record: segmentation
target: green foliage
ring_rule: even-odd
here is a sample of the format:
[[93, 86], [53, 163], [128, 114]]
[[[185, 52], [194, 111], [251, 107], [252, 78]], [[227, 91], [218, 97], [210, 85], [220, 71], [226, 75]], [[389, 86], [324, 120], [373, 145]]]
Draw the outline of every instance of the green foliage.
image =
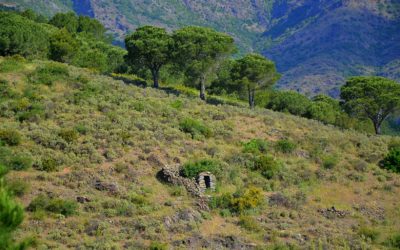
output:
[[91, 18], [86, 16], [79, 16], [78, 21], [78, 27], [77, 32], [86, 34], [92, 37], [97, 40], [107, 41], [109, 39], [108, 38], [105, 33], [106, 33], [106, 28], [96, 19]]
[[213, 160], [201, 160], [187, 163], [182, 167], [181, 171], [181, 175], [188, 178], [193, 178], [197, 177], [198, 174], [202, 172], [210, 172], [216, 175], [220, 174], [221, 170], [222, 170], [220, 164], [217, 162]]
[[[19, 55], [14, 55], [10, 57], [6, 57], [4, 61], [0, 63], [0, 72], [11, 72], [19, 70], [22, 68], [23, 68], [23, 64], [25, 63], [25, 59]], [[4, 91], [3, 89], [2, 91]]]
[[205, 89], [211, 82], [211, 81], [215, 76], [216, 71], [225, 58], [230, 56], [236, 50], [233, 38], [225, 34], [216, 31], [210, 28], [192, 26], [188, 26], [175, 31], [172, 36], [174, 41], [173, 53], [174, 63], [184, 72], [186, 79], [186, 84], [192, 86], [199, 88], [200, 92], [200, 98], [205, 100]]
[[69, 13], [58, 13], [51, 18], [49, 22], [49, 24], [61, 29], [65, 28], [68, 32], [73, 33], [75, 33], [78, 29], [79, 25], [79, 21], [78, 18], [75, 13], [71, 12], [67, 12]]
[[46, 65], [38, 67], [36, 70], [29, 75], [29, 80], [34, 83], [43, 84], [51, 86], [55, 81], [62, 80], [69, 76], [69, 72], [68, 69], [65, 65], [57, 63], [47, 63]]
[[48, 34], [42, 26], [26, 18], [11, 12], [0, 12], [0, 33], [0, 56], [6, 56], [19, 54], [25, 57], [42, 57], [46, 56], [48, 48]]
[[79, 138], [79, 136], [78, 132], [74, 129], [64, 128], [59, 131], [59, 136], [65, 140], [66, 142], [71, 143], [75, 141]]
[[277, 141], [275, 145], [275, 148], [279, 151], [283, 153], [289, 154], [293, 152], [297, 147], [297, 145], [293, 142], [287, 139], [282, 139], [278, 141]]
[[250, 216], [245, 215], [241, 215], [239, 218], [239, 225], [244, 229], [250, 231], [257, 232], [261, 231], [261, 228], [257, 221], [257, 220]]
[[266, 108], [274, 110], [274, 111], [287, 112], [294, 115], [301, 116], [305, 116], [310, 105], [311, 105], [311, 101], [305, 96], [293, 91], [276, 91], [272, 93], [272, 94]]
[[0, 140], [10, 146], [15, 146], [19, 145], [22, 141], [22, 137], [20, 133], [17, 131], [13, 129], [0, 129]]
[[343, 106], [348, 113], [355, 116], [369, 119], [373, 122], [376, 134], [381, 134], [381, 126], [388, 116], [400, 108], [400, 86], [396, 81], [381, 77], [354, 77], [349, 79], [341, 89], [341, 97], [343, 100]]
[[271, 179], [278, 174], [282, 167], [282, 165], [280, 162], [276, 161], [274, 157], [265, 155], [257, 156], [252, 167], [250, 168], [254, 171], [259, 171], [265, 178], [270, 179]]
[[152, 242], [150, 245], [149, 249], [152, 250], [166, 250], [168, 249], [168, 245], [164, 243], [156, 242]]
[[380, 162], [380, 166], [385, 169], [392, 171], [396, 173], [400, 173], [400, 147], [396, 146], [397, 147], [392, 147], [389, 152], [384, 159]]
[[19, 171], [28, 169], [32, 167], [33, 163], [33, 158], [28, 155], [26, 155], [21, 153], [17, 153], [10, 157], [8, 164], [9, 168], [15, 170]]
[[258, 154], [267, 152], [268, 144], [265, 140], [259, 139], [253, 139], [243, 144], [243, 152], [246, 153]]
[[256, 54], [249, 54], [244, 57], [237, 60], [234, 64], [232, 68], [232, 79], [239, 85], [244, 85], [244, 87], [239, 87], [239, 89], [245, 88], [248, 92], [248, 99], [250, 107], [253, 108], [255, 107], [255, 97], [256, 91], [262, 90], [272, 86], [280, 77], [276, 70], [275, 64], [271, 61], [260, 55]]
[[192, 138], [194, 139], [201, 135], [207, 138], [211, 137], [212, 136], [212, 132], [210, 128], [209, 128], [201, 122], [200, 121], [189, 118], [185, 118], [187, 119], [182, 120], [179, 125], [181, 131], [191, 134]]
[[39, 195], [33, 199], [27, 208], [27, 210], [32, 212], [41, 211], [46, 211], [58, 214], [61, 214], [65, 216], [70, 216], [76, 214], [76, 211], [78, 207], [76, 202], [72, 201], [65, 200], [57, 198], [50, 198], [42, 194]]
[[396, 233], [390, 237], [385, 241], [385, 245], [394, 249], [400, 249], [400, 233]]
[[380, 235], [380, 231], [379, 231], [376, 229], [369, 227], [363, 226], [359, 228], [358, 233], [360, 236], [371, 241], [372, 242], [376, 242], [378, 239]]
[[322, 164], [325, 169], [333, 169], [337, 164], [339, 160], [337, 156], [335, 155], [326, 155], [322, 157]]
[[35, 169], [48, 172], [53, 172], [58, 170], [59, 164], [57, 160], [52, 156], [43, 156], [38, 164], [35, 164]]
[[246, 210], [254, 209], [264, 204], [264, 196], [261, 189], [254, 187], [249, 187], [239, 191], [233, 194], [229, 193], [224, 194], [218, 197], [212, 197], [209, 204], [211, 208], [229, 209], [232, 212], [238, 214], [243, 214]]
[[57, 61], [66, 63], [70, 63], [74, 60], [75, 55], [79, 49], [79, 45], [77, 40], [64, 28], [62, 29], [61, 29], [55, 33], [50, 37], [49, 58], [55, 61]]
[[[6, 185], [9, 192], [9, 193], [18, 197], [20, 197], [24, 195], [27, 192], [29, 188], [29, 184], [24, 180], [18, 179], [14, 180], [10, 179], [11, 180], [7, 180]], [[1, 173], [0, 175], [1, 177]]]
[[171, 37], [164, 28], [160, 28], [151, 26], [144, 26], [139, 28], [132, 34], [125, 39], [125, 45], [128, 51], [128, 55], [126, 57], [127, 62], [139, 68], [145, 67], [150, 70], [153, 77], [154, 87], [158, 89], [159, 73], [161, 68], [171, 60], [171, 48], [173, 41]]

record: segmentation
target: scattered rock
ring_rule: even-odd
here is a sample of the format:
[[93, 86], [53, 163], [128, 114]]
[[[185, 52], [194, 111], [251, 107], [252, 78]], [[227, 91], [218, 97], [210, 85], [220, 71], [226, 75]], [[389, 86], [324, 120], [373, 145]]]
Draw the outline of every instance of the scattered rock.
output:
[[280, 193], [278, 193], [271, 195], [269, 198], [269, 204], [273, 206], [282, 206], [288, 208], [292, 207], [291, 206], [291, 202], [290, 199], [285, 196], [284, 195]]
[[182, 247], [186, 249], [226, 249], [237, 250], [254, 249], [258, 246], [253, 243], [246, 243], [242, 240], [235, 236], [219, 236], [212, 238], [205, 238], [199, 235], [197, 235], [185, 239], [173, 242], [174, 247]]
[[376, 220], [381, 220], [381, 221], [385, 220], [385, 212], [384, 208], [380, 207], [372, 208], [373, 207], [368, 207], [364, 205], [359, 205], [361, 206], [354, 206], [353, 208], [357, 211], [364, 215]]
[[90, 202], [92, 201], [88, 198], [84, 196], [79, 196], [77, 197], [76, 198], [77, 202], [84, 204], [85, 203]]
[[325, 217], [329, 219], [339, 218], [343, 218], [350, 214], [350, 212], [349, 211], [341, 210], [337, 210], [333, 205], [331, 208], [323, 209], [318, 209], [318, 212]]
[[97, 179], [94, 185], [95, 188], [100, 191], [107, 191], [112, 194], [117, 194], [119, 190], [118, 187], [116, 183], [105, 183]]
[[159, 157], [154, 154], [152, 154], [146, 158], [147, 162], [152, 166], [159, 167], [165, 166], [164, 165], [162, 161]]

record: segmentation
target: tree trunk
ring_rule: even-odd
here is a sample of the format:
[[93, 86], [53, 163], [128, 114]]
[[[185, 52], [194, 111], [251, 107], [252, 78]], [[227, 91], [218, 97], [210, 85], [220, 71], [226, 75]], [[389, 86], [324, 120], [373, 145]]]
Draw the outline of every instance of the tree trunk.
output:
[[153, 82], [153, 87], [155, 88], [159, 88], [159, 70], [152, 70]]
[[204, 101], [206, 100], [205, 89], [205, 84], [204, 79], [201, 79], [200, 88], [200, 99]]
[[249, 103], [250, 109], [254, 109], [255, 105], [255, 91], [250, 89], [249, 87], [248, 91], [249, 99]]
[[381, 133], [381, 123], [379, 122], [373, 122], [374, 124], [375, 133], [378, 135], [382, 134]]

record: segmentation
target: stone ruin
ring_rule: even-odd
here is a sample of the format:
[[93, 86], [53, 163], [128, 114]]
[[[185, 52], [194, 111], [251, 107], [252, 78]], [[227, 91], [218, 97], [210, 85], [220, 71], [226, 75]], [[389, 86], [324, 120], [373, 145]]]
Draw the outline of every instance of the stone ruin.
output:
[[210, 190], [215, 191], [215, 187], [216, 179], [212, 173], [208, 172], [203, 172], [198, 175], [196, 179], [186, 178], [180, 175], [180, 165], [174, 165], [172, 166], [166, 166], [160, 171], [161, 177], [164, 181], [168, 182], [174, 185], [180, 185], [185, 187], [188, 192], [194, 196], [201, 198], [205, 197], [204, 194], [206, 190]]
[[214, 175], [210, 172], [201, 172], [197, 177], [196, 182], [199, 187], [200, 191], [203, 193], [208, 189], [214, 191], [215, 191], [215, 184], [216, 180]]

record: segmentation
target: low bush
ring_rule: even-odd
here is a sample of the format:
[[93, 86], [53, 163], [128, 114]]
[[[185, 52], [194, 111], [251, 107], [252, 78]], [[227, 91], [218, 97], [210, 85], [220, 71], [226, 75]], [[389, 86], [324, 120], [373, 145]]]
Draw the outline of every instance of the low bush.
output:
[[71, 129], [65, 128], [59, 131], [59, 136], [65, 140], [65, 141], [69, 143], [73, 142], [77, 140], [79, 136], [78, 132], [75, 129]]
[[166, 250], [168, 249], [168, 245], [164, 243], [156, 242], [152, 242], [150, 245], [149, 249], [152, 250]]
[[33, 199], [27, 208], [28, 211], [34, 212], [42, 210], [42, 211], [46, 211], [58, 214], [61, 214], [65, 216], [70, 216], [76, 213], [77, 207], [78, 207], [76, 202], [74, 201], [65, 200], [57, 198], [50, 198], [42, 194], [40, 194], [35, 198]]
[[268, 147], [268, 143], [265, 141], [261, 139], [253, 139], [243, 144], [243, 152], [246, 153], [250, 153], [255, 154], [264, 153], [266, 152]]
[[373, 228], [368, 227], [364, 226], [363, 226], [359, 228], [358, 233], [360, 236], [371, 241], [372, 242], [376, 242], [378, 240], [380, 233], [379, 231]]
[[52, 156], [43, 156], [41, 160], [35, 167], [38, 170], [49, 172], [53, 172], [58, 170], [59, 164], [56, 159]]
[[392, 147], [389, 152], [384, 159], [380, 162], [380, 166], [384, 169], [395, 172], [396, 173], [400, 173], [400, 147]]
[[337, 165], [338, 161], [338, 160], [337, 156], [333, 155], [326, 155], [322, 157], [322, 164], [325, 169], [332, 169]]
[[21, 134], [17, 131], [13, 129], [2, 129], [4, 130], [0, 130], [0, 141], [1, 141], [10, 146], [16, 146], [20, 144], [22, 140]]
[[275, 160], [275, 158], [271, 156], [267, 156], [263, 155], [256, 158], [252, 167], [252, 170], [257, 171], [259, 171], [262, 175], [268, 179], [271, 179], [278, 174], [282, 167], [281, 163]]
[[56, 63], [49, 63], [45, 65], [40, 67], [39, 67], [33, 72], [29, 75], [29, 80], [33, 83], [43, 84], [51, 86], [55, 81], [64, 79], [69, 76], [69, 72], [68, 67], [62, 64]]
[[275, 147], [277, 151], [287, 154], [289, 154], [291, 153], [296, 149], [297, 145], [291, 141], [287, 139], [283, 139], [278, 141], [277, 140]]
[[397, 233], [395, 234], [390, 237], [385, 241], [385, 245], [394, 249], [400, 249], [400, 233]]
[[26, 62], [25, 58], [19, 55], [15, 55], [11, 57], [6, 57], [4, 61], [0, 63], [0, 72], [11, 72], [19, 70], [24, 66], [22, 65]]
[[196, 177], [199, 173], [204, 172], [210, 172], [216, 175], [220, 174], [221, 168], [221, 167], [219, 163], [215, 161], [211, 160], [198, 160], [200, 161], [190, 162], [185, 164], [181, 170], [181, 175], [188, 178], [192, 178]]
[[260, 225], [258, 224], [257, 220], [250, 216], [241, 215], [239, 218], [239, 225], [246, 230], [250, 231], [259, 232], [261, 229]]
[[[15, 180], [8, 180], [6, 183], [7, 188], [11, 194], [12, 194], [19, 197], [23, 196], [28, 190], [29, 188], [29, 186], [27, 182], [22, 180], [17, 179]], [[0, 175], [1, 177], [1, 173]]]
[[191, 134], [192, 138], [194, 139], [201, 135], [207, 138], [211, 137], [212, 136], [212, 132], [211, 129], [206, 126], [201, 122], [190, 118], [187, 118], [180, 122], [179, 126], [181, 131], [187, 133]]
[[229, 193], [224, 194], [218, 197], [211, 197], [209, 204], [211, 208], [219, 208], [223, 211], [227, 209], [232, 213], [241, 214], [246, 211], [250, 209], [254, 209], [264, 204], [264, 195], [262, 194], [262, 190], [256, 187], [250, 187], [239, 191], [233, 194]]
[[9, 159], [8, 165], [10, 169], [16, 170], [19, 171], [29, 169], [33, 164], [33, 159], [29, 156], [21, 153], [11, 156]]

